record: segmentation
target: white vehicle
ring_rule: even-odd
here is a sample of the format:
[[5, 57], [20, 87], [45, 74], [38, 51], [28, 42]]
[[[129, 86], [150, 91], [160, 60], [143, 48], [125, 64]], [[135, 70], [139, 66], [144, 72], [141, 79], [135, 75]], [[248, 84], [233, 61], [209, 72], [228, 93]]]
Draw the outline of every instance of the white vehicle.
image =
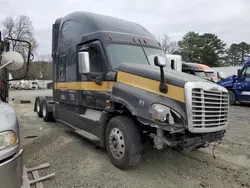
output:
[[166, 56], [168, 60], [168, 61], [170, 64], [171, 68], [177, 71], [182, 72], [182, 56], [180, 55], [166, 54]]

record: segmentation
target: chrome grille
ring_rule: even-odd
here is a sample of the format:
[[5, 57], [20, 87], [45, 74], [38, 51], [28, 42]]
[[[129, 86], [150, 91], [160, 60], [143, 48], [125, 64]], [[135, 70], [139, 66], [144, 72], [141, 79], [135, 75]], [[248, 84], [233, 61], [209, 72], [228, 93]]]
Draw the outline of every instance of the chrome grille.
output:
[[199, 88], [193, 88], [192, 91], [191, 103], [192, 113], [192, 125], [194, 129], [198, 128], [214, 128], [224, 126], [226, 126], [228, 122], [228, 107], [229, 109], [228, 102], [228, 93], [223, 91], [209, 91]]

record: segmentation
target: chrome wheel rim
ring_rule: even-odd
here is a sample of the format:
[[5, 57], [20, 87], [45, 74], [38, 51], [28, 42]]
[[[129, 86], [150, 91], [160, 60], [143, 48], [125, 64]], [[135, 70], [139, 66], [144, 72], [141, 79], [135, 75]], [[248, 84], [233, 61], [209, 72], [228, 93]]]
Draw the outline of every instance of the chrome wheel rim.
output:
[[46, 107], [47, 106], [43, 105], [43, 110], [42, 108], [43, 116], [44, 118], [46, 115]]
[[125, 150], [125, 145], [123, 133], [117, 128], [113, 128], [110, 133], [109, 136], [109, 143], [110, 149], [112, 154], [115, 158], [120, 159], [124, 156]]

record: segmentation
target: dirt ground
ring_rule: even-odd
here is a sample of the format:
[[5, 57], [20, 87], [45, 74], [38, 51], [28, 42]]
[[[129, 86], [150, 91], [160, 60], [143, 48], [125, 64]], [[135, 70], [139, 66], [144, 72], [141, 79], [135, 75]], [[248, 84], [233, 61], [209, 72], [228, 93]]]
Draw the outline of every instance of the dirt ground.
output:
[[[11, 105], [17, 110], [21, 131], [22, 145], [25, 151], [24, 156], [26, 168], [48, 162], [52, 165], [49, 169], [42, 171], [41, 174], [56, 173], [56, 177], [43, 183], [45, 188], [74, 188], [78, 187], [103, 188], [153, 188], [177, 188], [181, 187], [192, 188], [208, 187], [215, 188], [227, 188], [250, 187], [250, 106], [234, 106], [230, 108], [230, 121], [226, 136], [220, 145], [215, 148], [215, 153], [216, 159], [213, 158], [212, 147], [196, 151], [188, 154], [184, 154], [177, 151], [165, 152], [158, 151], [154, 149], [147, 149], [144, 153], [140, 165], [135, 169], [130, 169], [123, 172], [112, 165], [105, 151], [97, 148], [92, 144], [84, 139], [78, 136], [63, 126], [57, 123], [46, 123], [33, 112], [33, 101], [35, 96], [40, 95], [46, 95], [52, 91], [12, 91], [10, 94]], [[20, 104], [19, 99], [28, 99], [32, 100], [32, 104]], [[27, 138], [27, 136], [38, 136], [35, 138]], [[16, 99], [13, 102], [12, 98]]]

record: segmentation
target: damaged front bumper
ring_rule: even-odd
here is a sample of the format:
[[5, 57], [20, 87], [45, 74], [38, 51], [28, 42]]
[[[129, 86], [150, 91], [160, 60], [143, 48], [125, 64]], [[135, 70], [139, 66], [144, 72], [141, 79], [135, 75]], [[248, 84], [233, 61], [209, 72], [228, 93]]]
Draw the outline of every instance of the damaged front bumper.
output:
[[191, 150], [198, 148], [207, 147], [210, 143], [215, 142], [221, 140], [224, 136], [226, 131], [224, 130], [216, 132], [200, 134], [189, 134], [175, 135], [171, 135], [171, 138], [167, 136], [163, 136], [159, 129], [158, 129], [156, 135], [151, 135], [154, 141], [155, 148], [159, 149], [159, 150], [164, 148], [165, 147], [177, 147], [186, 151]]
[[209, 133], [197, 135], [196, 134], [191, 136], [192, 137], [188, 137], [182, 138], [184, 139], [179, 142], [178, 142], [177, 146], [179, 146], [183, 149], [187, 150], [191, 150], [196, 148], [207, 147], [210, 143], [220, 141], [224, 136], [226, 131], [225, 130], [221, 130], [223, 131]]

